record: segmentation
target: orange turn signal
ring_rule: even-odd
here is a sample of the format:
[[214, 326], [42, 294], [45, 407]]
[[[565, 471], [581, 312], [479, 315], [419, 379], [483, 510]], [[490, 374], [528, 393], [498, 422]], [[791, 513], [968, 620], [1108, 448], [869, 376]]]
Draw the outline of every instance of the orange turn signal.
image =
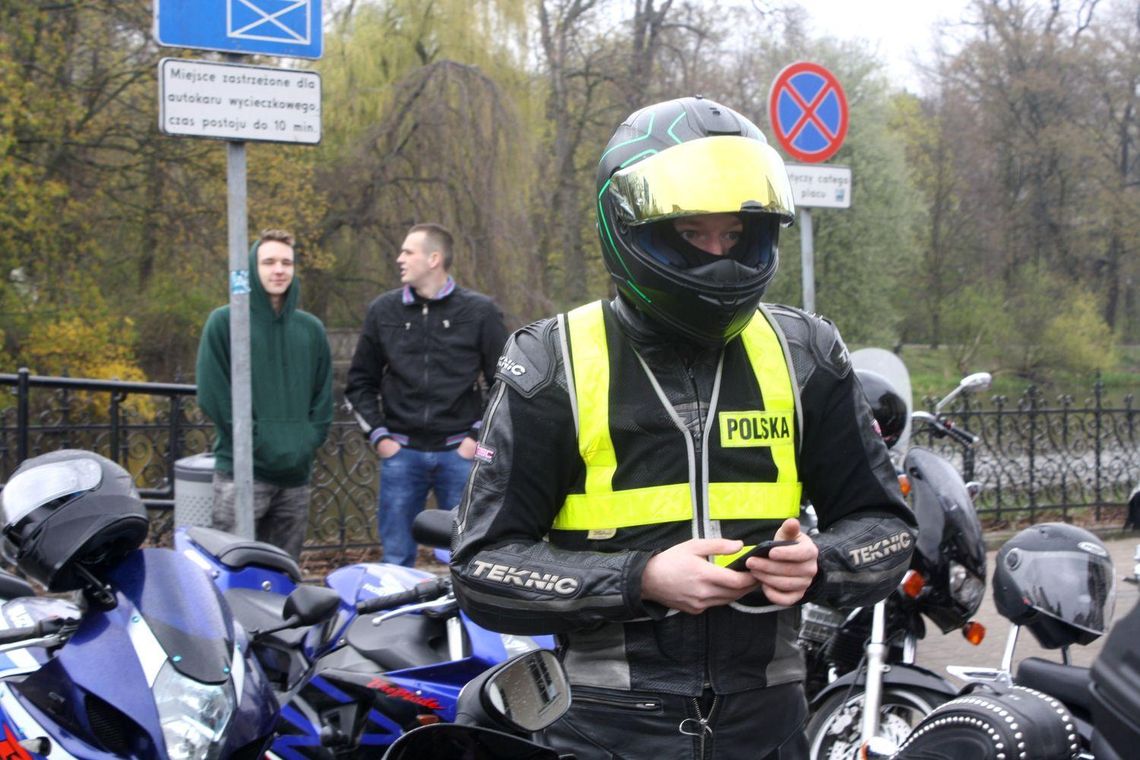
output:
[[900, 473], [898, 476], [898, 483], [903, 496], [908, 496], [911, 490], [911, 485], [908, 476], [904, 473]]
[[969, 621], [962, 629], [963, 637], [970, 643], [975, 646], [980, 645], [985, 638], [986, 630], [984, 625], [975, 621]]
[[417, 722], [422, 726], [436, 724], [441, 722], [440, 716], [435, 714], [421, 714], [416, 716]]
[[902, 591], [908, 596], [912, 598], [917, 598], [920, 594], [925, 586], [925, 578], [921, 573], [912, 569], [907, 571], [901, 584]]

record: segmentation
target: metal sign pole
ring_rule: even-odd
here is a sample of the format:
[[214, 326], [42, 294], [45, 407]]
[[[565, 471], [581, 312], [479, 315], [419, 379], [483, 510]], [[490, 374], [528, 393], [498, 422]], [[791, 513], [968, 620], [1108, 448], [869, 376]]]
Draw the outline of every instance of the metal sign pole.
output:
[[799, 210], [800, 220], [803, 309], [809, 313], [815, 313], [814, 255], [814, 246], [811, 214], [809, 209], [801, 207]]
[[252, 422], [249, 301], [250, 288], [248, 264], [247, 182], [245, 142], [229, 141], [227, 145], [227, 190], [230, 285], [230, 321], [233, 472], [235, 487], [235, 534], [246, 539], [254, 539], [253, 494]]

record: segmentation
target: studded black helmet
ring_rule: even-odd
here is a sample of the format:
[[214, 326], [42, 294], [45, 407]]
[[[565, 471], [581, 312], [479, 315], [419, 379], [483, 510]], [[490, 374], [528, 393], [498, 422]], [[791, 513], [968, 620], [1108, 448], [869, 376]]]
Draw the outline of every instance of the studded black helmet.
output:
[[[783, 161], [752, 122], [734, 110], [702, 97], [687, 97], [646, 106], [629, 116], [613, 135], [599, 161], [597, 176], [597, 219], [605, 265], [623, 298], [676, 335], [704, 344], [722, 344], [741, 332], [755, 313], [763, 293], [778, 268], [778, 230], [794, 219], [794, 202]], [[724, 256], [711, 255], [691, 244], [673, 225], [677, 218], [709, 214], [734, 214], [740, 219], [739, 240]]]

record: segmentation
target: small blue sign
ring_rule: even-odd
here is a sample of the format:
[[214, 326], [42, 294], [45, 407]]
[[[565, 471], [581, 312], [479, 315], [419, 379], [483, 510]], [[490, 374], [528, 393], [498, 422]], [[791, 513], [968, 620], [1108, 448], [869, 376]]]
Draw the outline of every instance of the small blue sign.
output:
[[321, 17], [321, 0], [154, 0], [155, 40], [162, 46], [210, 50], [240, 54], [253, 54], [316, 59], [322, 56], [323, 36]]

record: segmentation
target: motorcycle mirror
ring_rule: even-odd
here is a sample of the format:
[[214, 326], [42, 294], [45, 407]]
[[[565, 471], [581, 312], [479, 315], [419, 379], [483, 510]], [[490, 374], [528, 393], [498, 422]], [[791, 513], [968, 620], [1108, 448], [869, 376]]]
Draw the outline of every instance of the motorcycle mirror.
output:
[[934, 413], [938, 413], [954, 399], [963, 392], [973, 392], [982, 391], [991, 387], [992, 381], [992, 375], [987, 372], [979, 372], [968, 375], [961, 380], [956, 388], [936, 404]]
[[968, 375], [960, 381], [960, 386], [969, 391], [981, 391], [989, 389], [992, 384], [992, 375], [987, 372], [979, 372]]
[[326, 586], [306, 585], [297, 586], [286, 598], [282, 613], [284, 619], [282, 623], [262, 629], [249, 632], [251, 638], [256, 639], [290, 628], [312, 625], [330, 618], [340, 606], [340, 595], [333, 589]]
[[424, 509], [415, 516], [412, 527], [412, 535], [416, 542], [433, 548], [450, 549], [452, 535], [454, 529], [455, 513], [449, 509]]
[[340, 604], [340, 597], [338, 592], [326, 586], [302, 585], [294, 589], [285, 600], [283, 615], [288, 620], [296, 619], [295, 625], [311, 625], [331, 617]]
[[565, 713], [570, 704], [570, 688], [561, 664], [551, 650], [537, 649], [519, 655], [488, 671], [464, 686], [458, 699], [456, 722], [467, 725], [483, 725], [500, 726], [510, 731], [532, 733], [551, 725]]

